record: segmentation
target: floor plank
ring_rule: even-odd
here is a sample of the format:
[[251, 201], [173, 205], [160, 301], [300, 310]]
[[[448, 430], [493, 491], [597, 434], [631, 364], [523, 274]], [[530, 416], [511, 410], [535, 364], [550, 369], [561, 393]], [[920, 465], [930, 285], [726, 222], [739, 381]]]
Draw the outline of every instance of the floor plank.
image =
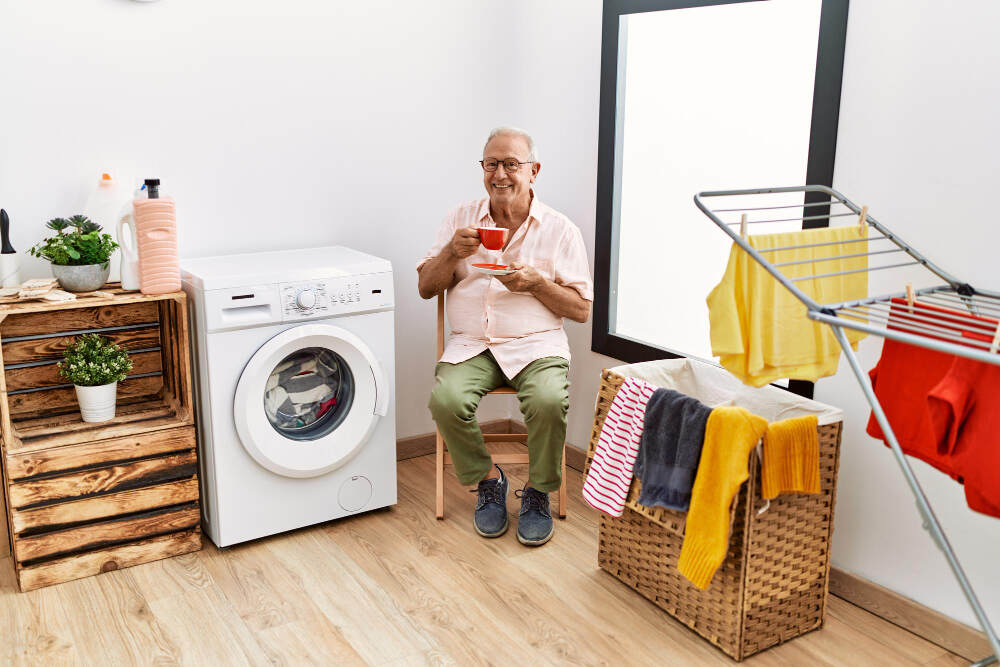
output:
[[[614, 665], [624, 664], [731, 665], [728, 657], [597, 566], [598, 514], [582, 502], [580, 474], [568, 470], [569, 518], [556, 524], [555, 538], [542, 548], [529, 549], [516, 542], [517, 502], [512, 492], [526, 481], [527, 466], [511, 466], [510, 529], [503, 537], [489, 541], [474, 535], [470, 519], [476, 498], [451, 478], [446, 485], [446, 518], [440, 522], [433, 516], [433, 457], [423, 456], [400, 462], [398, 506], [220, 550], [207, 541], [202, 551], [22, 594], [17, 591], [10, 558], [0, 561], [0, 664], [241, 664], [498, 665], [512, 663]], [[825, 627], [746, 660], [753, 667], [796, 665], [960, 665], [962, 659], [841, 599], [830, 598]]]

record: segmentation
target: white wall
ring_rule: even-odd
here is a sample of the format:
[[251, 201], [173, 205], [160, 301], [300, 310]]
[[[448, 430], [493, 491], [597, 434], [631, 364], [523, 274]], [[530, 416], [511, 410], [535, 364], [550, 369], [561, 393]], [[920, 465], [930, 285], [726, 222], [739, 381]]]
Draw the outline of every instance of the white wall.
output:
[[[1000, 138], [995, 116], [1000, 105], [1000, 55], [990, 34], [1000, 18], [1000, 7], [987, 0], [959, 3], [895, 0], [853, 0], [850, 12], [835, 186], [870, 207], [872, 213], [950, 271], [997, 287], [995, 250], [1000, 244], [1000, 227], [988, 218], [1000, 172], [996, 151]], [[888, 450], [862, 433], [869, 414], [863, 395], [844, 361], [840, 375], [817, 383], [817, 398], [846, 410], [832, 557], [835, 565], [856, 573], [973, 626], [973, 617], [941, 554], [922, 530], [912, 498]], [[582, 229], [590, 244], [594, 236], [600, 56], [601, 1], [559, 0], [535, 5], [532, 10], [530, 74], [521, 86], [529, 111], [524, 124], [537, 133], [548, 158], [543, 171], [544, 193], [550, 203], [565, 211]], [[995, 563], [1000, 547], [1000, 521], [971, 512], [965, 505], [961, 487], [917, 460], [913, 464], [988, 614], [1000, 624], [1000, 570]], [[593, 407], [601, 369], [620, 362], [590, 352], [590, 324], [568, 326], [574, 353], [569, 441], [583, 448], [589, 442]], [[866, 369], [878, 360], [879, 342], [864, 342], [860, 353]], [[547, 28], [558, 24], [558, 38]]]
[[[1000, 139], [996, 118], [1000, 106], [1000, 52], [995, 47], [995, 27], [1000, 18], [1000, 6], [987, 0], [952, 3], [898, 0], [856, 0], [851, 3], [834, 187], [869, 207], [872, 214], [945, 269], [975, 285], [998, 288], [996, 248], [1000, 247], [1000, 228], [991, 219], [1000, 167], [996, 152]], [[863, 434], [868, 408], [845, 361], [838, 376], [818, 382], [816, 398], [847, 409], [832, 562], [974, 626], [974, 618], [943, 558], [923, 530], [910, 493], [888, 449]], [[967, 509], [961, 486], [915, 459], [912, 465], [995, 627], [1000, 621], [1000, 521]], [[875, 294], [901, 289], [906, 279], [889, 270], [870, 285]], [[868, 340], [861, 345], [862, 366], [869, 369], [877, 360], [881, 343]]]
[[[394, 265], [397, 308], [398, 433], [401, 437], [434, 430], [425, 404], [433, 378], [435, 304], [417, 298], [415, 264], [433, 240], [437, 225], [451, 207], [483, 194], [478, 158], [488, 128], [511, 121], [519, 77], [508, 56], [511, 15], [487, 3], [458, 0], [412, 3], [381, 0], [354, 2], [216, 0], [196, 3], [172, 0], [149, 4], [117, 0], [23, 2], [0, 0], [0, 204], [11, 216], [14, 248], [24, 251], [43, 236], [42, 224], [52, 217], [79, 213], [101, 171], [131, 171], [139, 178], [155, 176], [178, 201], [182, 256], [191, 257], [256, 250], [342, 244], [391, 259]], [[485, 403], [483, 418], [508, 414], [504, 401]], [[28, 277], [48, 273], [42, 262], [25, 256]]]
[[[117, 0], [33, 3], [0, 0], [0, 39], [5, 64], [0, 69], [0, 204], [12, 215], [13, 243], [21, 252], [41, 237], [44, 220], [80, 210], [93, 180], [102, 170], [132, 168], [137, 177], [157, 176], [178, 200], [184, 256], [339, 243], [388, 257], [396, 267], [397, 315], [398, 430], [401, 437], [433, 429], [425, 407], [433, 364], [433, 304], [418, 299], [413, 268], [447, 209], [482, 192], [477, 160], [484, 133], [494, 124], [517, 124], [530, 129], [540, 142], [543, 166], [536, 191], [581, 226], [593, 261], [598, 121], [601, 8], [599, 0], [490, 2], [266, 2], [164, 0], [148, 5]], [[872, 212], [953, 271], [989, 283], [1000, 229], [987, 218], [998, 174], [996, 117], [1000, 60], [990, 37], [1000, 13], [988, 0], [960, 3], [855, 0], [852, 4], [835, 186], [872, 207]], [[937, 550], [922, 533], [907, 490], [883, 447], [861, 434], [868, 413], [853, 379], [842, 374], [819, 383], [817, 397], [847, 410], [833, 555], [834, 562], [966, 622], [973, 621]], [[959, 486], [918, 462], [914, 463], [989, 613], [1000, 620], [1000, 579], [989, 559], [1000, 546], [1000, 523], [966, 510]], [[619, 362], [590, 352], [590, 325], [566, 324], [574, 354], [569, 442], [586, 447], [600, 370]], [[510, 414], [511, 406], [497, 399], [480, 411], [483, 418]], [[863, 344], [862, 355], [867, 367], [877, 359], [877, 344]]]

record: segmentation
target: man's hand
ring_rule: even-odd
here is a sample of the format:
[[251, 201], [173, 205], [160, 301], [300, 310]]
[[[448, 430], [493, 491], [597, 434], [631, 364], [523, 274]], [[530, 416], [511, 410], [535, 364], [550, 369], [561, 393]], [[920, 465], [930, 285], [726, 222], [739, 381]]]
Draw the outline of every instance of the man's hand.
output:
[[509, 291], [516, 293], [531, 293], [540, 287], [545, 284], [545, 278], [536, 270], [530, 266], [526, 266], [516, 263], [511, 263], [509, 267], [515, 269], [515, 272], [504, 276], [495, 276]]
[[480, 239], [478, 229], [474, 227], [464, 227], [456, 230], [449, 245], [450, 250], [453, 256], [458, 259], [463, 259], [472, 255], [476, 252], [480, 244]]

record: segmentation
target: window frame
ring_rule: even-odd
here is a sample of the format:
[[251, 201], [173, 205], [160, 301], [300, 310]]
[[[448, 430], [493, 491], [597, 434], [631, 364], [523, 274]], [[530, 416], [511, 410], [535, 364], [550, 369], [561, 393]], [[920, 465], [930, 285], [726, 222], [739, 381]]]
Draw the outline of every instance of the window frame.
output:
[[[595, 293], [591, 351], [630, 363], [686, 356], [610, 332], [610, 318], [614, 211], [615, 167], [617, 121], [619, 26], [621, 16], [657, 11], [762, 1], [758, 0], [604, 0], [603, 8], [596, 221], [595, 250]], [[832, 186], [837, 137], [849, 0], [822, 0], [807, 164], [806, 183]], [[811, 397], [813, 383], [793, 380], [788, 388]], [[825, 201], [820, 193], [808, 193], [806, 202]], [[813, 221], [803, 227], [825, 227], [829, 221]], [[818, 214], [827, 214], [829, 209], [812, 209]]]

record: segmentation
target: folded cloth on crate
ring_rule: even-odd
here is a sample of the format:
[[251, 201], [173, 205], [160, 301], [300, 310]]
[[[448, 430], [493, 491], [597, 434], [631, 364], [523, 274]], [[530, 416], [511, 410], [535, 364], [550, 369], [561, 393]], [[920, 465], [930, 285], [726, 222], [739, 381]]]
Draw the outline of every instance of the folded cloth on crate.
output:
[[[841, 351], [831, 329], [825, 325], [808, 319], [806, 306], [734, 242], [723, 278], [707, 297], [709, 312], [712, 353], [720, 357], [721, 365], [749, 385], [761, 387], [782, 377], [814, 381], [836, 373]], [[858, 226], [851, 226], [752, 236], [747, 240], [752, 247], [761, 251], [814, 244], [827, 244], [764, 252], [773, 264], [801, 262], [780, 267], [788, 278], [820, 275], [824, 277], [796, 282], [796, 286], [820, 304], [831, 304], [867, 297], [867, 256], [856, 256], [867, 252], [867, 241], [858, 241]], [[867, 334], [853, 330], [844, 330], [853, 347]]]
[[661, 506], [680, 511], [687, 511], [704, 440], [706, 424], [712, 409], [695, 399], [677, 391], [660, 388], [653, 393], [645, 407], [644, 426], [634, 472], [641, 482], [641, 493], [638, 503], [648, 507]]
[[[922, 460], [964, 484], [967, 505], [975, 511], [1000, 518], [1000, 450], [992, 444], [1000, 427], [1000, 412], [996, 403], [1000, 390], [1000, 367], [892, 340], [886, 338], [878, 364], [869, 372], [875, 393], [904, 453]], [[955, 333], [971, 340], [991, 341], [997, 320], [918, 302], [911, 308], [904, 299], [893, 299], [888, 328], [906, 331], [913, 327], [933, 327], [942, 333]], [[883, 432], [872, 414], [867, 425], [868, 435], [886, 442]], [[981, 322], [982, 327], [969, 322], [970, 317]], [[955, 343], [953, 338], [941, 338]]]
[[773, 499], [782, 493], [807, 493], [814, 494], [820, 492], [819, 462], [819, 441], [816, 415], [788, 419], [768, 424], [764, 435], [762, 448], [761, 493], [764, 499]]
[[654, 390], [652, 385], [638, 378], [627, 378], [615, 395], [604, 421], [582, 492], [584, 498], [590, 505], [615, 517], [621, 516], [632, 479], [636, 456], [639, 448], [646, 405]]
[[716, 571], [725, 559], [729, 539], [730, 523], [730, 509], [734, 495], [749, 475], [748, 457], [766, 431], [767, 421], [743, 408], [723, 406], [713, 409], [707, 421], [704, 444], [694, 483], [683, 543], [678, 561], [678, 571], [698, 588], [707, 589]]

